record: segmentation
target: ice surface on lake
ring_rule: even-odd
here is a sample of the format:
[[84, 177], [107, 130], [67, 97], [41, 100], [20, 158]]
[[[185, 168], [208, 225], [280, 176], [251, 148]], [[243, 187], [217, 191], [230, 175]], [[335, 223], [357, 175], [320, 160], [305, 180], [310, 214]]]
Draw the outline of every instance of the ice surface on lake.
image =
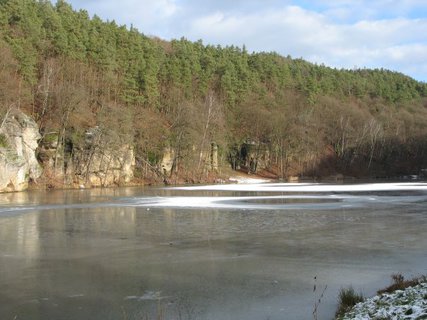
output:
[[[230, 184], [176, 187], [159, 189], [163, 191], [180, 192], [193, 192], [188, 196], [183, 195], [161, 196], [125, 197], [109, 199], [109, 201], [94, 203], [52, 204], [42, 205], [0, 206], [0, 216], [12, 215], [34, 210], [77, 209], [89, 209], [93, 207], [121, 207], [172, 208], [205, 208], [228, 209], [261, 209], [266, 210], [289, 209], [331, 209], [364, 207], [376, 202], [376, 204], [391, 203], [403, 205], [416, 202], [427, 201], [427, 194], [423, 194], [427, 189], [427, 183], [386, 183], [364, 184], [352, 184], [348, 185], [338, 184], [292, 183], [258, 183], [254, 184]], [[209, 195], [193, 196], [196, 191], [203, 192], [220, 192], [227, 195]], [[249, 195], [241, 195], [246, 192], [272, 194], [268, 196], [262, 195], [257, 196]], [[408, 194], [388, 196], [387, 192], [408, 192]], [[240, 195], [234, 195], [237, 191]]]
[[[0, 319], [91, 319], [95, 320], [156, 318], [159, 304], [164, 312], [164, 319], [195, 319], [206, 320], [229, 319], [237, 320], [280, 319], [296, 320], [313, 318], [313, 302], [327, 285], [318, 314], [318, 319], [331, 319], [334, 315], [339, 289], [352, 285], [367, 296], [372, 296], [378, 289], [386, 286], [392, 273], [401, 272], [408, 276], [426, 274], [427, 184], [420, 183], [354, 184], [350, 185], [303, 183], [246, 184], [159, 188], [147, 187], [28, 192], [0, 195], [0, 286], [4, 289], [0, 295]], [[318, 290], [313, 292], [314, 276]]]

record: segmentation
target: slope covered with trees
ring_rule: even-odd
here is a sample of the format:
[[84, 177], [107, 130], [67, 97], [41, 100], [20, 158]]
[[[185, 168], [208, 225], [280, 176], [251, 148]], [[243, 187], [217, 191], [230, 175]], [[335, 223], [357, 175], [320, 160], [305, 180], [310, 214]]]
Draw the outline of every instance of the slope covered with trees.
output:
[[207, 172], [212, 143], [218, 146], [220, 167], [239, 167], [254, 171], [263, 168], [282, 176], [297, 175], [324, 175], [338, 173], [360, 176], [387, 176], [418, 172], [427, 165], [427, 85], [402, 74], [385, 70], [339, 70], [272, 53], [249, 53], [245, 48], [214, 46], [182, 39], [169, 42], [146, 36], [135, 29], [117, 25], [114, 21], [104, 22], [98, 16], [90, 17], [86, 11], [75, 11], [63, 0], [54, 4], [46, 0], [0, 0], [0, 120], [10, 108], [19, 108], [32, 116], [40, 126], [43, 139], [56, 139], [60, 150], [67, 150], [71, 153], [84, 143], [84, 133], [95, 127], [110, 146], [132, 145], [135, 151], [137, 176], [143, 178], [154, 173], [167, 149], [172, 154], [173, 168], [172, 173], [193, 181], [201, 180]]

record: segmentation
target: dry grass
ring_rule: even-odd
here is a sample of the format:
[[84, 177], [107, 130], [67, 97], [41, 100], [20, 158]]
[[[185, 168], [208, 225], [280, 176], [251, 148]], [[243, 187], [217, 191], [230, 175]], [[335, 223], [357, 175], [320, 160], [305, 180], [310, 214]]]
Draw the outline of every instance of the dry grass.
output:
[[353, 306], [360, 302], [364, 301], [364, 296], [360, 293], [356, 293], [353, 287], [348, 287], [350, 288], [341, 288], [338, 299], [339, 301], [338, 308], [335, 315], [336, 318], [339, 319], [347, 312], [350, 311]]
[[427, 280], [427, 276], [416, 277], [409, 280], [405, 280], [403, 275], [399, 273], [397, 274], [393, 274], [391, 275], [392, 283], [391, 285], [384, 289], [377, 291], [378, 294], [391, 293], [397, 290], [403, 290], [409, 287], [415, 286], [419, 284], [419, 283]]

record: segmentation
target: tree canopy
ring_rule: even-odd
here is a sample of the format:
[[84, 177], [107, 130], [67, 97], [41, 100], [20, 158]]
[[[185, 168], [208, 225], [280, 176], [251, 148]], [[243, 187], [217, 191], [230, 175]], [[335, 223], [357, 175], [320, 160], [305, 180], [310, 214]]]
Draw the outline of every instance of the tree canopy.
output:
[[201, 40], [193, 42], [183, 38], [169, 41], [147, 36], [132, 27], [120, 26], [113, 21], [103, 21], [97, 16], [90, 17], [85, 10], [76, 11], [64, 0], [52, 4], [49, 0], [0, 0], [0, 109], [3, 113], [12, 103], [30, 112], [38, 122], [43, 132], [60, 131], [61, 140], [74, 139], [87, 128], [98, 126], [110, 130], [115, 138], [135, 145], [138, 159], [155, 164], [161, 157], [165, 147], [173, 148], [178, 162], [177, 169], [184, 170], [201, 161], [201, 154], [207, 154], [211, 142], [215, 141], [220, 147], [223, 164], [230, 162], [242, 145], [250, 142], [259, 146], [256, 157], [269, 154], [265, 167], [281, 175], [294, 174], [315, 174], [321, 168], [332, 167], [331, 171], [366, 172], [380, 174], [397, 173], [420, 169], [426, 165], [427, 84], [413, 79], [400, 73], [382, 69], [340, 70], [269, 52], [248, 52], [245, 47], [204, 45]]

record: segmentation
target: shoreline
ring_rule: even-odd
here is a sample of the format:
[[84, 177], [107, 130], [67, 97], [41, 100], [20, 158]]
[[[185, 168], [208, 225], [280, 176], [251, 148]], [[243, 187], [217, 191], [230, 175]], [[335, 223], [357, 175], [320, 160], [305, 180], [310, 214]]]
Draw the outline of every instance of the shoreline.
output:
[[427, 319], [427, 282], [423, 282], [415, 286], [406, 288], [405, 290], [397, 290], [393, 293], [387, 293], [375, 296], [357, 304], [348, 312], [342, 317], [336, 319], [343, 320], [353, 320], [386, 319]]
[[340, 175], [341, 174], [322, 177], [294, 176], [290, 176], [283, 179], [271, 173], [248, 174], [241, 171], [233, 171], [233, 175], [224, 175], [212, 176], [200, 181], [192, 181], [181, 177], [177, 177], [167, 182], [159, 180], [151, 180], [135, 179], [127, 183], [123, 183], [104, 185], [94, 185], [73, 183], [73, 184], [52, 183], [43, 178], [36, 182], [30, 181], [27, 188], [20, 190], [0, 190], [0, 194], [4, 194], [37, 190], [39, 191], [60, 190], [100, 189], [105, 188], [145, 187], [160, 186], [191, 186], [214, 185], [241, 184], [248, 184], [271, 183], [277, 182], [284, 183], [335, 183], [340, 184], [347, 183], [351, 184], [356, 183], [408, 182], [421, 182], [425, 181], [425, 177], [421, 176], [410, 176], [383, 178], [367, 177], [352, 177]]
[[388, 319], [412, 319], [416, 320], [427, 319], [427, 277], [423, 276], [417, 277], [410, 280], [405, 280], [401, 274], [391, 274], [392, 284], [386, 288], [378, 291], [376, 295], [365, 299], [361, 294], [356, 294], [352, 288], [342, 290], [340, 294], [340, 301], [335, 318], [337, 320], [353, 320]]

